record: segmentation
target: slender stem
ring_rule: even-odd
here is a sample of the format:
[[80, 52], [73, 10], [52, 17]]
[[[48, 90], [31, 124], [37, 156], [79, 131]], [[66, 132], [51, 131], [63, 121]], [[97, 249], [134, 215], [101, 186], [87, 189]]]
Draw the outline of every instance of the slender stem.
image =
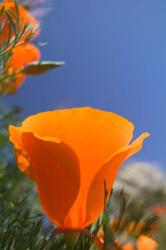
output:
[[87, 237], [93, 239], [93, 235], [88, 230], [84, 229], [69, 229], [61, 228], [57, 228], [53, 231], [53, 235], [64, 234], [64, 233], [68, 234], [73, 233], [81, 233], [85, 235]]
[[93, 237], [92, 233], [85, 229], [71, 229], [61, 228], [57, 228], [53, 231], [53, 235], [55, 236], [59, 234], [65, 234], [65, 236], [64, 236], [66, 241], [67, 247], [68, 250], [73, 250], [76, 242], [78, 238], [78, 234], [82, 233], [83, 234], [88, 238], [92, 239], [93, 241]]

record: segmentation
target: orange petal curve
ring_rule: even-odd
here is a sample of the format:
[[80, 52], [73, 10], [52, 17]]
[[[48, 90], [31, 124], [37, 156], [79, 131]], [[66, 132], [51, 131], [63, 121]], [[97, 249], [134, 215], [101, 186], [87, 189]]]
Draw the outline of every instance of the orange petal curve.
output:
[[124, 161], [132, 155], [139, 151], [142, 147], [143, 142], [145, 138], [149, 137], [149, 133], [143, 133], [140, 137], [129, 145], [121, 149], [120, 151], [116, 152], [114, 156], [107, 160], [107, 162], [103, 165], [94, 178], [92, 182], [88, 193], [87, 200], [86, 215], [86, 219], [84, 227], [87, 226], [96, 219], [98, 218], [104, 207], [104, 182], [106, 183], [106, 187], [108, 191], [110, 191], [113, 185], [113, 183], [118, 172], [120, 167]]
[[17, 127], [10, 125], [9, 128], [9, 140], [14, 144], [14, 148], [15, 154], [19, 169], [23, 173], [31, 179], [34, 180], [34, 178], [30, 164], [27, 153], [26, 152], [23, 146], [22, 139], [22, 135], [23, 131], [21, 127]]
[[64, 228], [64, 221], [67, 214], [78, 194], [80, 185], [80, 173], [79, 162], [77, 157], [72, 149], [66, 144], [62, 142], [58, 141], [49, 141], [48, 138], [44, 139], [37, 137], [31, 132], [23, 132], [22, 137], [22, 141], [24, 148], [28, 155], [34, 178], [37, 184], [40, 199], [43, 207], [46, 213], [52, 222]]

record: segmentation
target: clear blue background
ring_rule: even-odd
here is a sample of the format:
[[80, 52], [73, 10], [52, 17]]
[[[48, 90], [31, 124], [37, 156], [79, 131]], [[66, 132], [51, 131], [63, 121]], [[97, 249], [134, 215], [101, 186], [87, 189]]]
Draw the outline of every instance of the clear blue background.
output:
[[54, 10], [44, 18], [42, 26], [42, 33], [38, 41], [44, 42], [47, 41], [48, 45], [42, 48], [43, 59], [56, 60], [63, 60], [67, 63], [65, 66], [49, 73], [35, 78], [30, 78], [15, 96], [7, 98], [9, 104], [19, 104], [23, 109], [23, 117], [27, 116], [33, 113], [58, 108], [88, 105], [99, 108], [114, 111], [132, 120], [136, 127], [136, 136], [145, 130], [151, 132], [151, 138], [146, 141], [144, 149], [134, 158], [141, 160], [155, 161], [166, 167], [166, 114], [165, 110], [166, 102], [166, 0], [56, 0], [53, 4]]

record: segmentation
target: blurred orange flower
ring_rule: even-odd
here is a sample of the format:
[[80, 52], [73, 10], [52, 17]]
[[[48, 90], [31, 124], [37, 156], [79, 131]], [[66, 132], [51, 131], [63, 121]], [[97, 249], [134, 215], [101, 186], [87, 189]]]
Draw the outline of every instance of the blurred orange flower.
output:
[[91, 224], [98, 218], [104, 207], [104, 181], [108, 191], [110, 191], [120, 167], [125, 160], [141, 149], [144, 139], [148, 137], [149, 133], [144, 133], [135, 141], [129, 144], [133, 136], [134, 127], [132, 123], [117, 114], [87, 107], [53, 111], [40, 113], [29, 117], [23, 122], [21, 127], [10, 126], [10, 141], [14, 144], [17, 158], [20, 170], [28, 176], [36, 181], [41, 202], [46, 213], [52, 222], [62, 228], [77, 229], [83, 228]]
[[[7, 64], [7, 69], [6, 74], [12, 74], [23, 68], [28, 64], [29, 64], [35, 61], [39, 61], [41, 57], [39, 49], [31, 43], [27, 43], [19, 46], [17, 46], [12, 50], [12, 54]], [[26, 75], [22, 73], [19, 73], [14, 76], [15, 77], [9, 78], [9, 84], [6, 84], [5, 89], [6, 92], [9, 93], [14, 93], [23, 83], [26, 78]]]
[[[39, 24], [37, 20], [25, 9], [23, 5], [19, 4], [18, 7], [18, 11], [15, 4], [16, 1], [12, 0], [4, 0], [0, 5], [0, 12], [4, 7], [4, 11], [3, 13], [0, 17], [0, 23], [3, 23], [3, 28], [0, 34], [0, 42], [1, 46], [5, 43], [9, 36], [9, 34], [11, 35], [10, 39], [14, 38], [15, 34], [16, 33], [20, 33], [24, 31], [25, 25], [28, 25], [23, 35], [20, 37], [19, 42], [20, 42], [27, 39], [32, 33], [32, 35], [31, 39], [35, 37], [39, 34]], [[12, 20], [12, 24], [11, 26], [10, 18], [7, 16], [10, 14]], [[15, 27], [14, 29], [13, 27], [13, 23]]]
[[[159, 246], [157, 242], [150, 238], [146, 236], [143, 236], [143, 235], [139, 237], [137, 241], [137, 249], [140, 250], [156, 250]], [[133, 250], [135, 249], [132, 243], [128, 242], [130, 243], [125, 244], [122, 248], [122, 250]]]
[[157, 205], [153, 205], [151, 208], [151, 211], [159, 216], [166, 215], [166, 205], [164, 204], [155, 204]]
[[[158, 247], [158, 243], [152, 239], [150, 238], [153, 232], [153, 228], [151, 231], [151, 232], [145, 235], [138, 236], [140, 233], [145, 224], [142, 222], [141, 222], [137, 224], [136, 222], [133, 222], [129, 224], [127, 229], [123, 233], [123, 238], [122, 236], [123, 242], [125, 239], [126, 241], [128, 236], [135, 238], [139, 237], [138, 238], [136, 244], [138, 250], [156, 250]], [[135, 250], [135, 248], [132, 242], [130, 241], [129, 241], [125, 244], [123, 244], [123, 246], [120, 245], [120, 242], [117, 238], [115, 242], [116, 246], [115, 249], [119, 247], [121, 247], [120, 249], [123, 250]], [[103, 250], [103, 243], [104, 245], [103, 238], [104, 238], [103, 231], [99, 232], [95, 240], [96, 245], [97, 245], [100, 250]], [[112, 221], [114, 222], [110, 223], [111, 231], [114, 233], [117, 223], [116, 221]]]

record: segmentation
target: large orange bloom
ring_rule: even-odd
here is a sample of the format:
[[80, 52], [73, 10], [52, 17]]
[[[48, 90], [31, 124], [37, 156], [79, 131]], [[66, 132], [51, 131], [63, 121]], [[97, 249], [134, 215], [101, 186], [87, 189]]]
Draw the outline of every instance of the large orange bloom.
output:
[[[22, 44], [24, 45], [17, 46], [12, 50], [12, 54], [7, 64], [7, 70], [6, 74], [12, 74], [18, 71], [19, 70], [23, 69], [26, 65], [31, 63], [35, 61], [39, 61], [41, 57], [39, 49], [31, 43], [25, 43], [27, 44]], [[11, 93], [15, 92], [23, 83], [26, 78], [26, 75], [22, 73], [18, 73], [20, 74], [16, 74], [13, 78], [9, 78], [9, 82], [10, 83], [6, 84], [6, 92]]]
[[[146, 236], [143, 236], [143, 235], [139, 237], [137, 241], [137, 249], [140, 250], [157, 250], [157, 249], [159, 245], [158, 246], [157, 242], [150, 238]], [[131, 244], [133, 243], [128, 243], [122, 247], [122, 250], [133, 250], [135, 249], [133, 245]]]
[[113, 183], [121, 165], [128, 158], [142, 148], [143, 140], [150, 135], [147, 133], [142, 134], [137, 140], [129, 144], [133, 136], [134, 125], [124, 118], [116, 114], [87, 107], [82, 108], [78, 108], [45, 112], [34, 115], [28, 118], [23, 122], [21, 127], [10, 126], [10, 140], [14, 144], [19, 167], [21, 171], [36, 181], [41, 202], [46, 213], [52, 222], [63, 228], [83, 228], [89, 225], [98, 218], [103, 209], [104, 203], [104, 181], [106, 184], [107, 190], [111, 190]]
[[[3, 43], [5, 43], [8, 38], [9, 34], [10, 31], [11, 37], [11, 38], [15, 36], [15, 32], [18, 33], [23, 32], [25, 25], [28, 25], [28, 27], [24, 33], [24, 34], [20, 39], [19, 41], [22, 41], [28, 38], [31, 33], [33, 33], [33, 36], [31, 37], [36, 37], [39, 33], [39, 24], [37, 20], [20, 4], [18, 6], [18, 12], [17, 14], [17, 9], [15, 5], [15, 1], [13, 0], [5, 0], [0, 3], [0, 11], [1, 11], [3, 7], [5, 11], [3, 13], [0, 17], [0, 23], [3, 23], [3, 29], [0, 34], [0, 41], [1, 47]], [[15, 26], [15, 30], [11, 24], [7, 15], [7, 13], [10, 13], [12, 20], [12, 21]], [[18, 20], [18, 16], [19, 18], [19, 23]]]

